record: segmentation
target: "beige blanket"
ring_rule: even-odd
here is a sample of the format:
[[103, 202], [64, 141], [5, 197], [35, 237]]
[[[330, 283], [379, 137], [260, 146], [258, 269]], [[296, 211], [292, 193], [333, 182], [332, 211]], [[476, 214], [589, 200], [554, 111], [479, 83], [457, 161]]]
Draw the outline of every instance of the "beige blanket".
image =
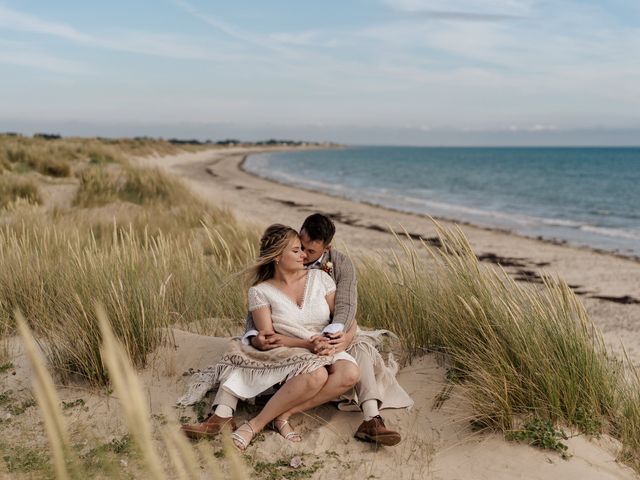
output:
[[246, 378], [250, 380], [276, 372], [284, 376], [285, 381], [297, 375], [311, 372], [318, 368], [332, 364], [333, 358], [329, 356], [319, 356], [306, 349], [282, 347], [266, 351], [260, 351], [251, 346], [242, 345], [240, 339], [236, 338], [230, 342], [229, 347], [217, 364], [209, 367], [203, 371], [194, 374], [186, 394], [177, 400], [177, 405], [182, 406], [192, 405], [203, 399], [208, 391], [212, 390], [219, 384], [224, 382], [233, 371], [241, 370]]

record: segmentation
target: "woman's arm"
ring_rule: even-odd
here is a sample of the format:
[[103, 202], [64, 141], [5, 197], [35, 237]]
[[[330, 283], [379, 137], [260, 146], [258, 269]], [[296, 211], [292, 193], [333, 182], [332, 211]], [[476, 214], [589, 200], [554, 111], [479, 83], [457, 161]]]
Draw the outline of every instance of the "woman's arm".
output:
[[325, 298], [330, 310], [331, 315], [335, 314], [334, 313], [335, 307], [335, 299], [336, 295], [335, 291], [331, 292], [332, 293], [327, 294]]
[[[252, 313], [256, 328], [259, 332], [259, 335], [268, 338], [268, 342], [271, 349], [277, 346], [294, 347], [298, 347], [307, 349], [313, 352], [314, 350], [314, 345], [312, 341], [277, 333], [274, 331], [270, 308], [267, 306], [256, 309]], [[266, 350], [270, 348], [261, 348], [261, 350]]]
[[270, 306], [267, 305], [262, 307], [258, 308], [251, 312], [255, 326], [259, 333], [263, 335], [270, 335], [274, 333], [273, 324], [272, 322]]

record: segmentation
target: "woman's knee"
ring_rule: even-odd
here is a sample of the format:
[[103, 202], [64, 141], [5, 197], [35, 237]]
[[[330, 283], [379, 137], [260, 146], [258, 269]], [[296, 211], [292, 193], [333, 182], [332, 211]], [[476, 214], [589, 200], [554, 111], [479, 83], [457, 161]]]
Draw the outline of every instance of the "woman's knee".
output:
[[318, 368], [312, 372], [307, 375], [308, 379], [308, 387], [312, 389], [320, 389], [326, 382], [328, 378], [328, 373], [326, 368]]

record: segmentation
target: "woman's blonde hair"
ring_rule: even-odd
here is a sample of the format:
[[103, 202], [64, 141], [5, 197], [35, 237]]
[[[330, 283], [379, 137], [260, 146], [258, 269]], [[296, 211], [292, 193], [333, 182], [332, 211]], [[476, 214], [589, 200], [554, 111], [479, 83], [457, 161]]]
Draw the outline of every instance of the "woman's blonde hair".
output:
[[253, 266], [249, 268], [250, 285], [254, 286], [273, 277], [275, 273], [275, 259], [281, 255], [292, 240], [298, 236], [298, 232], [292, 228], [281, 224], [273, 224], [266, 229], [260, 240], [260, 249], [259, 256]]

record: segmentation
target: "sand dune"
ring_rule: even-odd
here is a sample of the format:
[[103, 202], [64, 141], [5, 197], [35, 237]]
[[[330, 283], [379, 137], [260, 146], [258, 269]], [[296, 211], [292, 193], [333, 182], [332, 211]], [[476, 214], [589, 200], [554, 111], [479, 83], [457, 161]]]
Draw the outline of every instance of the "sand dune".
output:
[[[387, 422], [402, 431], [404, 441], [395, 448], [376, 449], [350, 438], [360, 422], [360, 414], [340, 412], [332, 406], [326, 406], [294, 421], [305, 438], [300, 445], [292, 445], [270, 432], [248, 450], [252, 458], [270, 461], [297, 452], [308, 462], [321, 461], [323, 465], [313, 478], [393, 478], [476, 479], [525, 478], [529, 479], [556, 478], [637, 478], [633, 471], [615, 461], [616, 442], [607, 437], [596, 440], [577, 435], [568, 440], [570, 459], [565, 461], [557, 454], [506, 441], [499, 435], [472, 432], [467, 419], [470, 411], [465, 402], [462, 387], [457, 387], [440, 409], [433, 409], [434, 399], [444, 385], [444, 371], [433, 356], [426, 356], [403, 369], [399, 374], [400, 382], [417, 402], [412, 411], [384, 411]], [[337, 245], [347, 246], [352, 254], [367, 253], [392, 247], [396, 240], [382, 229], [403, 227], [428, 239], [435, 234], [430, 222], [424, 218], [289, 187], [255, 177], [241, 170], [241, 162], [250, 149], [230, 149], [164, 158], [147, 158], [142, 161], [148, 165], [160, 166], [184, 178], [195, 191], [216, 204], [227, 204], [241, 219], [263, 226], [276, 221], [297, 226], [312, 210], [333, 214], [338, 228]], [[564, 277], [582, 297], [591, 316], [602, 329], [607, 343], [615, 351], [621, 351], [621, 339], [633, 359], [640, 360], [640, 305], [599, 299], [595, 296], [640, 298], [640, 263], [614, 255], [525, 238], [505, 232], [468, 226], [463, 227], [476, 252], [490, 260], [509, 258], [513, 265], [506, 270], [521, 281], [529, 281], [541, 269]], [[175, 371], [201, 367], [220, 353], [224, 340], [176, 332], [177, 351], [164, 354]]]

